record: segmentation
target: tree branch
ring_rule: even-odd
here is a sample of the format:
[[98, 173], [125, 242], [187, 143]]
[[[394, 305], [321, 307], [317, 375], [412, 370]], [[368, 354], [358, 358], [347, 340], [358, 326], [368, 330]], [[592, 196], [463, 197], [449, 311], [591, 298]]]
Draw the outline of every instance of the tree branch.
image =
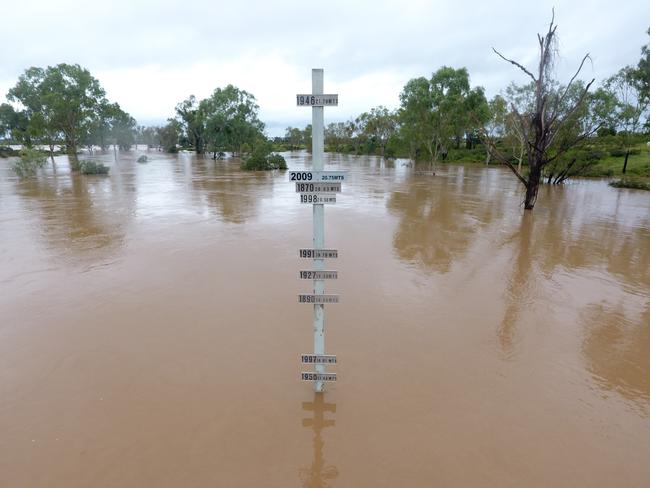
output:
[[502, 163], [506, 165], [512, 171], [522, 184], [526, 187], [528, 186], [528, 182], [526, 178], [520, 174], [516, 167], [498, 150], [488, 136], [482, 131], [481, 137], [486, 145], [490, 154]]
[[570, 80], [565, 89], [562, 95], [558, 100], [557, 104], [558, 108], [554, 113], [551, 119], [551, 125], [558, 116], [559, 108], [567, 95], [572, 84], [581, 71], [584, 64], [587, 59], [591, 60], [589, 52], [583, 58], [577, 70]]
[[493, 51], [500, 57], [504, 60], [516, 66], [520, 69], [525, 73], [535, 82], [537, 81], [533, 75], [533, 74], [520, 64], [513, 60], [509, 59], [504, 56], [498, 51], [493, 47]]
[[573, 139], [571, 143], [565, 144], [559, 148], [555, 155], [547, 159], [546, 164], [550, 163], [566, 152], [578, 143], [594, 134], [603, 124], [599, 124], [591, 130], [580, 135]]
[[[548, 146], [550, 146], [555, 138], [559, 132], [559, 130], [571, 117], [577, 110], [584, 101], [590, 87], [594, 83], [595, 79], [592, 79], [585, 87], [580, 97], [576, 103], [566, 115], [562, 121], [558, 122], [558, 124], [553, 135], [549, 138], [549, 142]], [[551, 120], [550, 124], [555, 123], [559, 114], [555, 114], [554, 119]], [[595, 131], [591, 131], [586, 134], [590, 135]]]

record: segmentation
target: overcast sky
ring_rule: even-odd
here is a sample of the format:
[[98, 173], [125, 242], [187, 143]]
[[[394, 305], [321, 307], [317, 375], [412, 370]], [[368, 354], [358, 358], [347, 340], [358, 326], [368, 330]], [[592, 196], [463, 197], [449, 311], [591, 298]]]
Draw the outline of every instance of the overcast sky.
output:
[[557, 66], [558, 79], [565, 80], [588, 51], [594, 61], [583, 69], [583, 78], [602, 80], [625, 65], [638, 63], [641, 47], [650, 40], [646, 33], [650, 23], [650, 0], [557, 0], [553, 1], [495, 0], [308, 1], [192, 0], [115, 0], [96, 2], [89, 0], [21, 0], [4, 7], [0, 39], [0, 101], [27, 67], [76, 62], [90, 70], [104, 87], [110, 100], [117, 102], [142, 124], [161, 123], [174, 114], [174, 106], [192, 93], [201, 99], [229, 82], [256, 95], [268, 135], [281, 135], [288, 125], [302, 127], [311, 121], [310, 109], [295, 107], [295, 94], [311, 92], [311, 68], [325, 68], [325, 93], [339, 93], [339, 107], [326, 109], [326, 122], [345, 120], [378, 105], [397, 108], [401, 89], [410, 78], [429, 75], [441, 66], [468, 67], [472, 85], [484, 85], [489, 98], [504, 88], [510, 81], [525, 82], [515, 68], [502, 61], [490, 50], [492, 46], [528, 66], [533, 66], [537, 50], [536, 33], [545, 31], [554, 5], [561, 58]]

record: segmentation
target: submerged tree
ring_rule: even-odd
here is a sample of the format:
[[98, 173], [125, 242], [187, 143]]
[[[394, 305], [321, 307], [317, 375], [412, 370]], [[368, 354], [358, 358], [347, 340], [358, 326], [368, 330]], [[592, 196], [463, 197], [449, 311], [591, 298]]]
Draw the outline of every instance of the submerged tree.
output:
[[45, 69], [33, 67], [28, 69], [20, 76], [17, 85], [9, 91], [7, 98], [12, 102], [19, 102], [25, 109], [31, 132], [37, 135], [52, 147], [52, 139], [61, 133], [73, 168], [78, 168], [77, 150], [86, 138], [96, 118], [99, 105], [105, 98], [105, 93], [97, 80], [85, 69], [77, 65], [59, 64]]
[[176, 108], [177, 117], [183, 128], [191, 145], [193, 146], [197, 154], [203, 154], [205, 147], [206, 117], [202, 105], [193, 94], [190, 97], [177, 105]]
[[159, 148], [166, 152], [173, 153], [179, 152], [177, 147], [182, 131], [181, 123], [175, 119], [168, 119], [168, 123], [162, 127], [157, 127], [155, 130], [155, 139]]
[[29, 128], [29, 120], [26, 111], [17, 111], [10, 104], [4, 103], [0, 105], [0, 137], [8, 138], [14, 142], [30, 147], [32, 143]]
[[451, 67], [444, 66], [433, 73], [430, 80], [423, 77], [411, 79], [405, 86], [400, 95], [401, 104], [399, 114], [402, 135], [411, 142], [411, 153], [415, 153], [415, 148], [422, 147], [428, 152], [430, 163], [437, 161], [440, 154], [445, 157], [450, 144], [459, 147], [464, 136], [470, 147], [474, 132], [488, 120], [489, 116], [487, 100], [481, 87], [470, 89], [469, 75], [466, 68], [455, 69]]
[[[366, 137], [370, 138], [379, 146], [381, 156], [384, 157], [386, 145], [390, 137], [394, 135], [397, 129], [397, 114], [383, 106], [378, 106], [370, 110], [370, 112], [365, 112], [359, 116], [360, 121]], [[343, 125], [343, 132], [345, 135], [345, 125]]]
[[[547, 32], [544, 36], [538, 34], [539, 50], [539, 61], [536, 75], [521, 64], [504, 56], [497, 50], [493, 49], [498, 56], [517, 67], [531, 79], [534, 85], [534, 96], [533, 105], [530, 111], [522, 113], [513, 106], [516, 124], [525, 141], [528, 167], [528, 174], [524, 174], [486, 137], [488, 148], [494, 157], [510, 168], [526, 189], [524, 204], [525, 209], [532, 210], [536, 201], [544, 167], [559, 158], [578, 142], [592, 134], [598, 128], [593, 128], [588, 131], [565, 131], [566, 127], [577, 123], [575, 115], [585, 102], [593, 80], [583, 85], [571, 102], [567, 103], [576, 85], [576, 79], [590, 55], [584, 56], [577, 70], [566, 86], [558, 90], [554, 89], [557, 84], [552, 78], [554, 61], [557, 55], [557, 37], [554, 13]], [[559, 134], [572, 134], [559, 140]]]
[[302, 142], [302, 131], [298, 128], [291, 127], [287, 127], [285, 134], [285, 139], [289, 146], [289, 149], [292, 150], [299, 149]]

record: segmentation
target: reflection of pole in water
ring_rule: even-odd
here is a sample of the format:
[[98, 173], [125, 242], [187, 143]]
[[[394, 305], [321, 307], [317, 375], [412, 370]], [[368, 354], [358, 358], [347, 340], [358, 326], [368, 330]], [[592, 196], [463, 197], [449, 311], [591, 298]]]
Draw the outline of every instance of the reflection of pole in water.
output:
[[320, 392], [314, 394], [314, 402], [302, 402], [302, 409], [306, 411], [313, 411], [313, 418], [302, 419], [302, 423], [303, 427], [311, 427], [314, 433], [313, 440], [313, 461], [311, 466], [300, 470], [300, 477], [304, 487], [309, 488], [325, 488], [328, 486], [325, 481], [335, 479], [338, 475], [338, 469], [334, 466], [325, 466], [325, 462], [323, 456], [323, 451], [324, 443], [321, 436], [321, 432], [323, 428], [335, 426], [335, 420], [326, 420], [324, 417], [325, 412], [336, 413], [336, 404], [324, 402], [324, 393]]

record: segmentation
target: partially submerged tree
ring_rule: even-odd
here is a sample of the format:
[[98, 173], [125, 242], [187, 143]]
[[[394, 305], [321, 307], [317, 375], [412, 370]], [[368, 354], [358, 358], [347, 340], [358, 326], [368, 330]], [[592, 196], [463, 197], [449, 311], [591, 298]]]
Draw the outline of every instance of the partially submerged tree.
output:
[[13, 162], [12, 166], [17, 175], [21, 178], [27, 178], [35, 176], [38, 169], [43, 167], [45, 165], [47, 157], [41, 152], [33, 148], [25, 147], [20, 152], [19, 158]]
[[78, 168], [77, 150], [86, 138], [96, 118], [98, 106], [105, 98], [105, 93], [97, 80], [85, 69], [77, 65], [59, 64], [45, 69], [33, 67], [28, 69], [20, 77], [15, 87], [10, 90], [7, 96], [9, 101], [20, 103], [25, 109], [31, 131], [44, 138], [44, 142], [52, 146], [52, 138], [58, 133], [62, 134], [73, 170]]
[[[389, 139], [397, 131], [397, 115], [392, 111], [383, 106], [378, 106], [364, 113], [359, 116], [360, 124], [364, 128], [364, 133], [368, 138], [372, 138], [376, 144], [380, 146], [380, 154], [384, 158], [386, 145]], [[345, 125], [342, 125], [342, 130], [344, 136], [345, 134]]]
[[328, 150], [332, 150], [334, 152], [339, 152], [346, 139], [345, 123], [341, 122], [337, 122], [328, 124], [324, 131], [324, 135], [325, 143], [328, 148]]
[[264, 125], [258, 118], [259, 107], [253, 94], [229, 84], [224, 88], [216, 88], [210, 98], [200, 101], [200, 109], [205, 121], [205, 142], [216, 158], [217, 153], [221, 151], [230, 151], [235, 155], [241, 153], [244, 146], [253, 147], [258, 140], [265, 139], [262, 133]]
[[289, 150], [294, 150], [299, 149], [302, 142], [302, 131], [298, 128], [291, 127], [287, 127], [285, 134], [285, 139], [289, 146]]
[[432, 74], [431, 80], [423, 77], [411, 79], [405, 86], [400, 95], [401, 106], [399, 113], [402, 134], [411, 144], [411, 154], [415, 153], [418, 148], [424, 148], [428, 154], [431, 164], [438, 160], [439, 154], [445, 156], [451, 143], [458, 149], [464, 137], [470, 148], [473, 144], [472, 139], [477, 129], [489, 119], [489, 107], [482, 88], [478, 87], [470, 90], [469, 75], [465, 68], [456, 69], [444, 66]]
[[484, 138], [493, 156], [510, 168], [526, 189], [524, 208], [531, 211], [534, 207], [544, 168], [564, 154], [576, 144], [596, 131], [597, 127], [584, 131], [578, 131], [560, 141], [558, 137], [567, 126], [576, 124], [575, 114], [584, 104], [594, 79], [583, 85], [573, 101], [566, 103], [576, 84], [578, 76], [589, 57], [589, 53], [584, 56], [577, 70], [568, 83], [563, 89], [556, 90], [552, 71], [557, 52], [556, 24], [555, 26], [554, 13], [547, 32], [544, 36], [538, 34], [539, 50], [539, 59], [536, 75], [521, 64], [506, 57], [493, 48], [494, 52], [501, 58], [517, 67], [531, 79], [534, 85], [534, 102], [530, 112], [521, 113], [516, 107], [512, 107], [515, 117], [515, 122], [525, 141], [528, 167], [527, 175], [512, 164], [511, 160], [499, 150], [489, 137]]
[[190, 95], [190, 97], [177, 105], [176, 108], [177, 118], [185, 131], [188, 139], [190, 143], [194, 148], [197, 154], [203, 154], [205, 149], [206, 118], [204, 109], [194, 95]]
[[166, 152], [173, 153], [179, 152], [177, 147], [182, 130], [180, 122], [175, 119], [168, 119], [168, 122], [165, 126], [156, 128], [156, 133], [155, 138], [159, 148]]
[[7, 138], [15, 143], [21, 144], [30, 147], [32, 144], [29, 129], [29, 120], [25, 111], [16, 111], [10, 104], [4, 103], [0, 105], [0, 137]]

